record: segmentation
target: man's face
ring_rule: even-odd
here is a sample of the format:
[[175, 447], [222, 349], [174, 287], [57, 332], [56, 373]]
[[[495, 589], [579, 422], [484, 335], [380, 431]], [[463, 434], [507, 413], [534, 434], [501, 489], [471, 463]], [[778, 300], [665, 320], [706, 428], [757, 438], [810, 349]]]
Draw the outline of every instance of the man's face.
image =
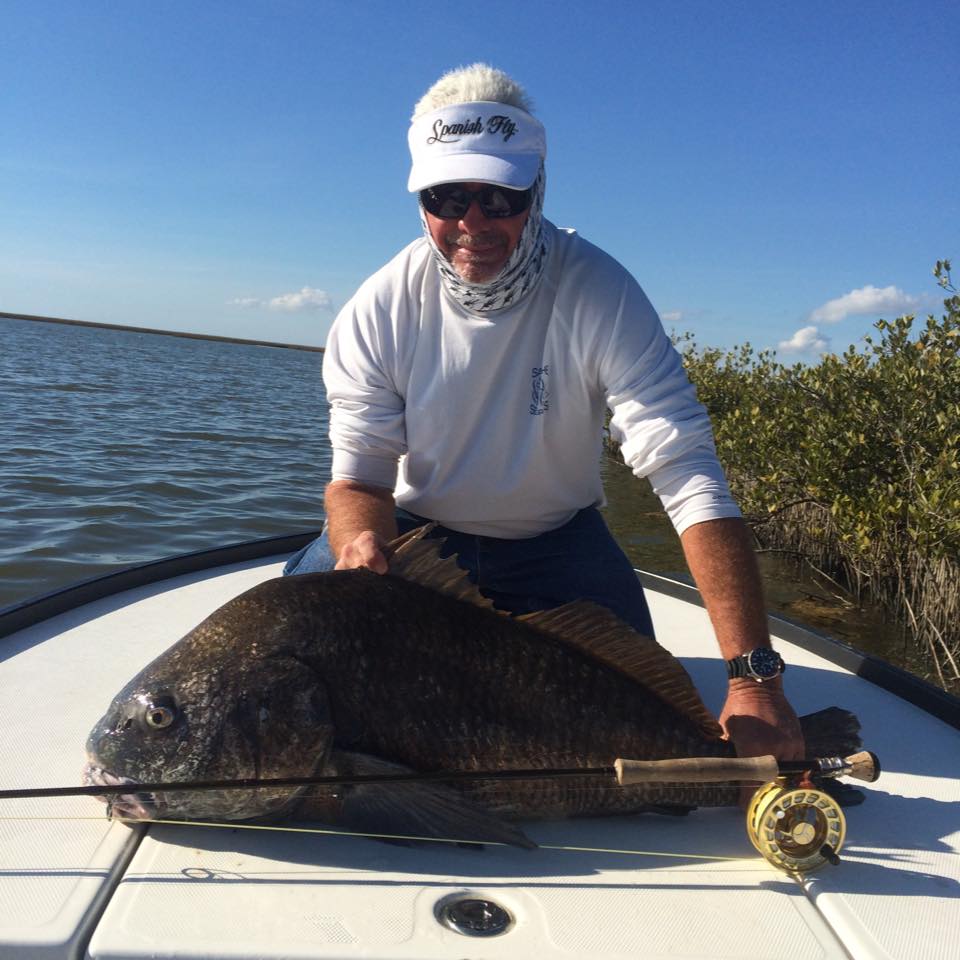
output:
[[[516, 247], [530, 209], [511, 217], [486, 218], [475, 200], [460, 220], [443, 220], [425, 211], [427, 223], [432, 238], [458, 275], [469, 283], [486, 283], [492, 281], [501, 271]], [[470, 191], [480, 190], [485, 184], [472, 182], [463, 185]]]

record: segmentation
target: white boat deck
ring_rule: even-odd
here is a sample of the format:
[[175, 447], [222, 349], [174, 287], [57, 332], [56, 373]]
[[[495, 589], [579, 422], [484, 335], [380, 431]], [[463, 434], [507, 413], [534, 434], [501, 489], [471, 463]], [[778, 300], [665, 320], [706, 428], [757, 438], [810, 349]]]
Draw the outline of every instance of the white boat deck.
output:
[[[850, 809], [841, 863], [799, 882], [767, 865], [752, 849], [738, 810], [700, 810], [685, 818], [641, 817], [524, 824], [525, 832], [543, 846], [533, 852], [492, 846], [476, 851], [438, 844], [409, 848], [336, 835], [158, 824], [134, 828], [105, 820], [103, 804], [90, 798], [0, 802], [0, 959], [197, 957], [426, 958], [810, 958], [955, 958], [960, 938], [960, 731], [783, 638], [776, 643], [790, 665], [785, 678], [789, 695], [801, 714], [834, 704], [854, 709], [861, 719], [865, 745], [879, 754], [884, 771], [864, 805]], [[117, 690], [140, 668], [225, 600], [280, 571], [276, 561], [258, 561], [177, 578], [89, 604], [0, 640], [0, 788], [78, 784], [86, 735]], [[658, 638], [683, 660], [710, 707], [718, 711], [726, 683], [703, 611], [689, 602], [649, 593]], [[439, 901], [461, 891], [495, 900], [516, 920], [506, 934], [471, 939], [441, 925], [434, 914]]]

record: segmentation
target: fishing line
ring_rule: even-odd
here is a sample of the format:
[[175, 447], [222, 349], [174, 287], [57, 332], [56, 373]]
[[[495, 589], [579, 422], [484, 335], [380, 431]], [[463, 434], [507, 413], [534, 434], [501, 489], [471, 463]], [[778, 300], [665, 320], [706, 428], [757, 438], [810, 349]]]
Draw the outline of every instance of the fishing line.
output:
[[[499, 841], [485, 841], [366, 832], [360, 833], [327, 828], [303, 827], [289, 827], [261, 824], [224, 823], [205, 821], [157, 819], [139, 820], [116, 817], [112, 820], [129, 826], [146, 825], [184, 826], [299, 834], [423, 842], [459, 845], [463, 844], [508, 847], [512, 845]], [[755, 858], [613, 848], [576, 846], [549, 844], [537, 844], [536, 849], [565, 852], [611, 854], [635, 856], [731, 862], [749, 861]], [[12, 817], [0, 816], [0, 821], [94, 820], [101, 821], [102, 817], [76, 816], [34, 816]]]

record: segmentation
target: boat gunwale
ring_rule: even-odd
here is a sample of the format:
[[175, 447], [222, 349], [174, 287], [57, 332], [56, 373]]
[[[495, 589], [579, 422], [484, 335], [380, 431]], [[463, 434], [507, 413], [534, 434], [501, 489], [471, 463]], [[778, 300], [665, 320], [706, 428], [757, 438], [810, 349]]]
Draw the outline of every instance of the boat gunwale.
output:
[[321, 534], [318, 530], [258, 539], [152, 560], [91, 577], [0, 609], [0, 639], [26, 628], [95, 601], [138, 587], [147, 586], [183, 575], [223, 566], [295, 552]]
[[[878, 657], [860, 650], [847, 643], [780, 615], [768, 614], [771, 630], [777, 636], [844, 669], [934, 716], [956, 729], [960, 729], [960, 699], [929, 682]], [[704, 607], [699, 591], [692, 584], [644, 571], [636, 570], [645, 588]]]
[[[126, 591], [183, 575], [277, 555], [292, 554], [320, 534], [314, 530], [247, 541], [146, 562], [94, 577], [0, 609], [0, 639], [79, 607]], [[772, 631], [781, 638], [821, 657], [915, 706], [955, 728], [960, 730], [960, 699], [913, 674], [837, 639], [778, 615], [769, 615]], [[646, 589], [704, 607], [699, 591], [692, 584], [637, 569], [636, 573]]]

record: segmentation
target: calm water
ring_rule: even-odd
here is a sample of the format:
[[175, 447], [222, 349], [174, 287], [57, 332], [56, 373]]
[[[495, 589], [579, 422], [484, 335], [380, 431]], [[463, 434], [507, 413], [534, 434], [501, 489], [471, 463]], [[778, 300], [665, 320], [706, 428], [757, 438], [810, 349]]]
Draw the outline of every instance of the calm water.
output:
[[[326, 444], [327, 408], [322, 396], [319, 353], [26, 321], [0, 320], [0, 607], [130, 564], [235, 542], [317, 528], [321, 522], [321, 495], [330, 471], [330, 453]], [[798, 620], [898, 661], [902, 644], [878, 616], [846, 606], [820, 585], [799, 578], [796, 569], [768, 557], [762, 563], [770, 605]], [[606, 465], [607, 521], [634, 564], [659, 573], [686, 574], [678, 540], [655, 498], [620, 465]]]
[[327, 413], [319, 387], [320, 353], [35, 322], [0, 320], [0, 606], [133, 563], [234, 542], [319, 527], [322, 490], [329, 476], [330, 456], [325, 443]]

